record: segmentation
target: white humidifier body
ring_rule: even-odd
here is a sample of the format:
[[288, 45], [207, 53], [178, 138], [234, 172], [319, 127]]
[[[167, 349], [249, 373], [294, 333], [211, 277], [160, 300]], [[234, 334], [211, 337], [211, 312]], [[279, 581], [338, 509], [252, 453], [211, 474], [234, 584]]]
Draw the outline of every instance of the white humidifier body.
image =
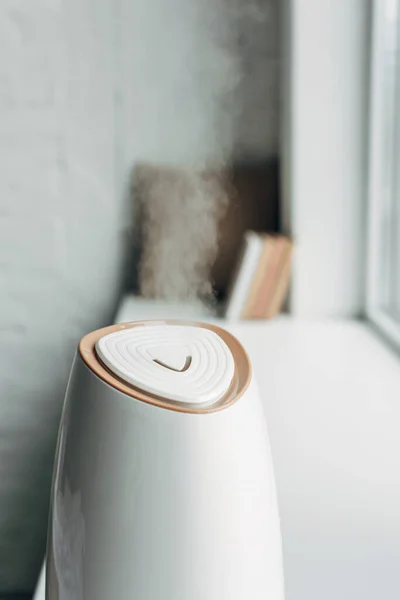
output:
[[169, 321], [126, 323], [93, 332], [82, 339], [73, 365], [61, 422], [53, 481], [47, 559], [46, 599], [53, 600], [284, 600], [281, 541], [274, 477], [265, 418], [247, 355], [237, 340], [227, 332], [212, 325]]

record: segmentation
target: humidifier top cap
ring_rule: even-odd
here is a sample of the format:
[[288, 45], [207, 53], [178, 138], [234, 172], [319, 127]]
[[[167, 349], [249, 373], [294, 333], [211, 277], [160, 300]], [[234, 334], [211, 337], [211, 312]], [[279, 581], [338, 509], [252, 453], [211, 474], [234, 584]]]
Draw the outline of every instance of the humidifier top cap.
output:
[[203, 405], [218, 401], [229, 390], [235, 371], [235, 363], [231, 352], [224, 340], [212, 330], [200, 327], [152, 322], [151, 324], [121, 330], [101, 337], [96, 344], [97, 355], [110, 371], [125, 382], [143, 391], [168, 400], [195, 405]]
[[79, 355], [88, 368], [101, 380], [124, 394], [142, 402], [173, 411], [188, 413], [210, 413], [222, 410], [232, 405], [243, 395], [251, 380], [251, 365], [245, 350], [237, 339], [227, 331], [213, 324], [174, 320], [159, 320], [121, 323], [88, 333], [79, 342]]

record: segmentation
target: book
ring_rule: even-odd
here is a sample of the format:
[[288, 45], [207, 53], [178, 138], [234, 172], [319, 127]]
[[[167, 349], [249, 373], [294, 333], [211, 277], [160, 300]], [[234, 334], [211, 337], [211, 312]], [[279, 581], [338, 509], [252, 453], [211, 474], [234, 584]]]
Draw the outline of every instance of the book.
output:
[[266, 319], [275, 316], [281, 309], [286, 297], [290, 280], [290, 274], [292, 247], [292, 242], [288, 237], [281, 235], [248, 232], [245, 237], [241, 255], [233, 278], [225, 315], [229, 319]]
[[264, 315], [267, 319], [272, 318], [281, 311], [286, 298], [290, 282], [291, 267], [292, 243], [286, 247], [282, 260], [280, 273], [276, 283], [275, 289], [266, 308]]
[[252, 231], [250, 231], [245, 234], [244, 242], [241, 254], [228, 297], [225, 313], [226, 319], [240, 319], [243, 313], [251, 285], [255, 276], [263, 249], [263, 236]]
[[263, 244], [263, 248], [256, 272], [252, 282], [249, 294], [243, 310], [242, 317], [244, 319], [254, 318], [255, 310], [259, 293], [266, 273], [268, 269], [269, 262], [273, 253], [275, 236], [266, 234], [262, 234]]
[[252, 317], [258, 319], [265, 318], [264, 315], [270, 296], [273, 291], [281, 258], [281, 253], [286, 239], [282, 236], [273, 237], [273, 246], [269, 262], [265, 271], [258, 295], [255, 303]]

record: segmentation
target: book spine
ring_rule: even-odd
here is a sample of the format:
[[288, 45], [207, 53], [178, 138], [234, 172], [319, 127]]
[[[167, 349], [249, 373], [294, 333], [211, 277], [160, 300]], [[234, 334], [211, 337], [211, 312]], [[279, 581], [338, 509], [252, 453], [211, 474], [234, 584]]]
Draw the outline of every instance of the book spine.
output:
[[289, 245], [285, 253], [280, 274], [277, 281], [275, 290], [267, 307], [264, 316], [268, 319], [274, 317], [281, 311], [286, 298], [290, 282], [292, 249], [292, 245]]
[[273, 291], [281, 257], [281, 253], [284, 245], [285, 245], [285, 238], [280, 236], [273, 239], [273, 247], [268, 267], [265, 273], [264, 280], [256, 301], [254, 311], [254, 318], [260, 319], [265, 318], [265, 313], [271, 294]]
[[248, 293], [248, 291], [255, 274], [262, 250], [262, 241], [259, 235], [253, 232], [246, 233], [246, 247], [243, 258], [239, 268], [239, 272], [232, 293], [232, 299], [227, 308], [226, 315], [227, 319], [235, 319], [241, 317]]
[[242, 317], [244, 319], [248, 319], [253, 318], [255, 306], [260, 289], [264, 279], [273, 247], [273, 237], [266, 234], [262, 236], [263, 242], [263, 246], [257, 270], [253, 279], [248, 297], [243, 310]]
[[225, 318], [229, 319], [233, 319], [237, 316], [236, 312], [237, 312], [240, 301], [239, 300], [239, 287], [238, 285], [241, 274], [241, 271], [244, 265], [246, 254], [248, 253], [249, 245], [249, 239], [247, 235], [243, 241], [243, 242], [239, 258], [236, 264], [234, 272], [229, 288], [225, 312]]

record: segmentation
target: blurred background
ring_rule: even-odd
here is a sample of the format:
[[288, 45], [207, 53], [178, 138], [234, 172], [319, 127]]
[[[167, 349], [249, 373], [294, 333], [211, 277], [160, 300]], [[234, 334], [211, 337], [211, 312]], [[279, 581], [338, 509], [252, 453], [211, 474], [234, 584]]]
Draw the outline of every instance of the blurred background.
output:
[[400, 0], [170, 0], [0, 0], [0, 598], [32, 598], [44, 559], [53, 458], [65, 387], [78, 340], [87, 332], [117, 321], [175, 317], [214, 320], [231, 329], [248, 348], [263, 393], [270, 430], [282, 520], [287, 596], [289, 600], [400, 598], [400, 518], [400, 444], [398, 440], [400, 365], [396, 350], [400, 343], [399, 231], [400, 67]]

